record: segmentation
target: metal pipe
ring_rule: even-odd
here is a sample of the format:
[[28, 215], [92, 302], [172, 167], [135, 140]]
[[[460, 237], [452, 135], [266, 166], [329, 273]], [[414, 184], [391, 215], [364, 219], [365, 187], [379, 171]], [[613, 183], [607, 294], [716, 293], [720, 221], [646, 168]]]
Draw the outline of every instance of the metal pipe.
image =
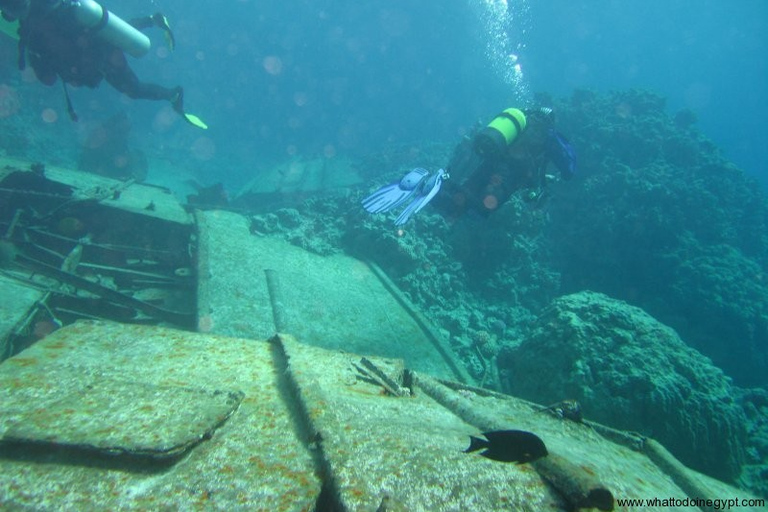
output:
[[280, 284], [279, 275], [274, 269], [265, 269], [266, 280], [273, 316], [274, 327], [277, 333], [284, 333], [286, 328], [285, 309]]

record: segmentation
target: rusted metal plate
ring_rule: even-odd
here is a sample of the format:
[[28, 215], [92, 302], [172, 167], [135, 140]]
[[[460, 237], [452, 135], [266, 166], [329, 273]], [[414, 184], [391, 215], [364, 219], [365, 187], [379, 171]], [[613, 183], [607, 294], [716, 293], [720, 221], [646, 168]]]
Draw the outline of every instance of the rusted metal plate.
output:
[[[8, 345], [17, 328], [25, 328], [24, 321], [44, 294], [41, 290], [26, 286], [14, 280], [0, 275], [0, 309], [0, 361], [12, 351]], [[34, 325], [25, 327], [34, 329]]]
[[[456, 372], [457, 365], [437, 349], [430, 336], [414, 318], [412, 314], [387, 288], [367, 263], [345, 255], [318, 256], [279, 238], [250, 234], [247, 218], [231, 212], [219, 211], [198, 212], [200, 231], [200, 267], [198, 328], [202, 331], [232, 336], [260, 338], [269, 337], [278, 330], [289, 333], [304, 343], [333, 350], [343, 350], [363, 354], [403, 358], [409, 368], [456, 380], [466, 380], [466, 372]], [[280, 297], [274, 297], [275, 287], [269, 288], [267, 273], [279, 283]], [[275, 326], [275, 306], [279, 307], [283, 326]]]
[[271, 345], [265, 341], [228, 338], [154, 327], [98, 322], [79, 322], [59, 330], [0, 365], [0, 437], [26, 441], [0, 444], [0, 509], [48, 511], [69, 510], [200, 510], [311, 511], [321, 491], [321, 482], [305, 439], [297, 434], [290, 404], [286, 403], [276, 382], [284, 372], [275, 368]]
[[14, 408], [15, 413], [2, 436], [2, 441], [20, 443], [45, 443], [107, 453], [162, 458], [178, 456], [201, 441], [213, 435], [213, 431], [232, 414], [243, 398], [243, 393], [235, 391], [214, 391], [173, 386], [162, 386], [103, 378], [98, 378], [77, 389], [59, 389], [38, 401], [24, 400], [21, 404], [7, 403], [2, 407]]

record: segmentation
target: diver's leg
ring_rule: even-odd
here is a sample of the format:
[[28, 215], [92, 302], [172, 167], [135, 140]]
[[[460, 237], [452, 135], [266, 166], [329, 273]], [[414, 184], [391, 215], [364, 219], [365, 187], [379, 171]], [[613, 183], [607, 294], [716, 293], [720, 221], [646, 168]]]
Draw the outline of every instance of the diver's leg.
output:
[[147, 28], [156, 27], [160, 28], [163, 32], [167, 43], [170, 49], [174, 51], [175, 45], [175, 39], [167, 19], [162, 13], [158, 12], [150, 16], [135, 18], [129, 21], [130, 25], [139, 30], [142, 30]]
[[114, 88], [132, 99], [163, 100], [167, 100], [174, 104], [174, 108], [176, 108], [176, 102], [181, 98], [181, 87], [169, 88], [154, 84], [141, 82], [125, 60], [124, 55], [122, 59], [116, 59], [112, 60], [112, 65], [107, 71], [105, 75], [106, 81]]
[[466, 209], [470, 209], [485, 216], [501, 205], [501, 199], [498, 197], [495, 189], [500, 185], [501, 179], [497, 172], [493, 161], [485, 160], [460, 184], [458, 197], [460, 197]]
[[141, 30], [154, 26], [155, 24], [152, 16], [145, 16], [131, 19], [128, 23], [136, 29]]
[[435, 196], [432, 202], [435, 208], [445, 217], [449, 219], [455, 219], [462, 215], [467, 210], [467, 200], [466, 195], [460, 184], [451, 180], [443, 182], [441, 192]]

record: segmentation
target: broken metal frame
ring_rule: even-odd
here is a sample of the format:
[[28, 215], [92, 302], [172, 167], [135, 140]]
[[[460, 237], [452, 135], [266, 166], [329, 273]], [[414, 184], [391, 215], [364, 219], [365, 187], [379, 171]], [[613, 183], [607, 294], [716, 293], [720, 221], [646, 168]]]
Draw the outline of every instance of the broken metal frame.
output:
[[[131, 323], [171, 324], [178, 327], [194, 329], [195, 309], [188, 301], [195, 295], [194, 231], [190, 225], [123, 207], [113, 203], [133, 182], [98, 183], [94, 186], [76, 187], [47, 177], [44, 168], [26, 170], [13, 165], [0, 169], [1, 225], [0, 238], [7, 247], [1, 275], [43, 292], [42, 299], [29, 303], [29, 310], [8, 328], [1, 361], [34, 342], [42, 333], [36, 332], [37, 323], [50, 321], [54, 329], [77, 319], [113, 320]], [[88, 219], [94, 223], [98, 239], [94, 242], [89, 229], [81, 239], [55, 232], [56, 223], [68, 217]], [[136, 239], [125, 240], [126, 224], [131, 223], [137, 220]], [[161, 301], [180, 299], [175, 307], [165, 307]]]

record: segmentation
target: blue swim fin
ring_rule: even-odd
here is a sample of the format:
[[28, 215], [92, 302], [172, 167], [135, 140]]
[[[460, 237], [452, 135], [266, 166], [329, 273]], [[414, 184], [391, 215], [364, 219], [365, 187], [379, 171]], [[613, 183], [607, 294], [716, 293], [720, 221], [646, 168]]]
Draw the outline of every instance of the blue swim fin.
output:
[[443, 180], [448, 178], [448, 174], [442, 169], [432, 173], [422, 168], [415, 168], [407, 174], [399, 181], [382, 187], [361, 201], [364, 209], [370, 213], [380, 213], [389, 211], [400, 206], [410, 200], [410, 204], [401, 212], [395, 222], [396, 227], [405, 224], [411, 216], [421, 210], [439, 191]]
[[577, 166], [577, 159], [575, 150], [566, 138], [554, 129], [550, 129], [548, 135], [549, 135], [548, 142], [546, 146], [547, 155], [559, 170], [563, 179], [568, 180], [576, 174]]
[[411, 216], [417, 213], [432, 200], [439, 191], [441, 187], [443, 180], [448, 178], [449, 176], [443, 169], [439, 169], [438, 171], [422, 182], [418, 192], [413, 195], [417, 196], [399, 215], [395, 222], [396, 227], [404, 224], [409, 220]]
[[371, 213], [380, 213], [388, 211], [399, 206], [409, 199], [415, 192], [417, 188], [429, 175], [429, 171], [422, 168], [415, 168], [407, 174], [399, 181], [382, 187], [361, 201], [365, 210]]

